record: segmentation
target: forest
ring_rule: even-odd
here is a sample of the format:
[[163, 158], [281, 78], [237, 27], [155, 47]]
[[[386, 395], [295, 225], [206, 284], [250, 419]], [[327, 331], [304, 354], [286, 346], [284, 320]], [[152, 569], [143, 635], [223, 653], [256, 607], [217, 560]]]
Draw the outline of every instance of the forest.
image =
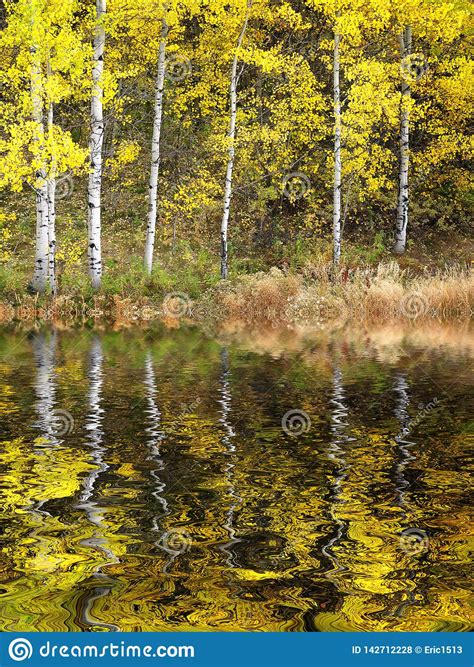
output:
[[[214, 632], [266, 634], [275, 651], [275, 633], [311, 633], [315, 642], [327, 632], [364, 632], [371, 649], [408, 649], [401, 659], [423, 664], [422, 646], [449, 648], [435, 660], [451, 660], [472, 625], [469, 604], [471, 590], [468, 455], [472, 385], [474, 274], [472, 267], [472, 137], [473, 77], [471, 3], [466, 0], [0, 0], [0, 598], [0, 631], [41, 635], [45, 632], [99, 633], [160, 632], [202, 633], [210, 644]], [[217, 665], [263, 665], [272, 654], [262, 649], [246, 657], [238, 641], [214, 652]], [[319, 644], [300, 643], [286, 664], [324, 664]], [[352, 654], [359, 667], [368, 663], [355, 650], [336, 660], [342, 641], [336, 636], [325, 664], [346, 667]]]
[[[5, 0], [0, 14], [0, 287], [4, 304], [83, 299], [85, 303], [106, 296], [152, 300], [173, 294], [194, 300], [211, 290], [211, 301], [225, 302], [227, 286], [237, 280], [237, 306], [258, 291], [271, 317], [288, 299], [315, 283], [344, 301], [347, 286], [357, 286], [351, 302], [366, 299], [372, 286], [383, 293], [389, 276], [391, 287], [416, 315], [429, 313], [433, 298], [437, 314], [467, 312], [474, 288], [469, 274], [472, 137], [469, 133], [473, 91], [469, 4], [466, 0], [169, 0], [96, 0]], [[403, 285], [411, 280], [431, 281], [428, 285]], [[413, 288], [422, 303], [413, 303]]]

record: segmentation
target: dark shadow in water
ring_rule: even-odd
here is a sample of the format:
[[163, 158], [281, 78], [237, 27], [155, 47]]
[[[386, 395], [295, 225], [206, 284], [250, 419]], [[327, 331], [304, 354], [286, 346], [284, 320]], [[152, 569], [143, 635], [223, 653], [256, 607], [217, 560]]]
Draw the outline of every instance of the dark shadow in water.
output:
[[225, 453], [228, 459], [223, 471], [226, 478], [230, 503], [226, 513], [226, 519], [224, 527], [229, 536], [229, 541], [220, 547], [227, 557], [226, 562], [229, 567], [239, 567], [236, 554], [232, 547], [242, 541], [236, 537], [236, 531], [234, 527], [234, 519], [236, 511], [242, 503], [242, 499], [235, 490], [234, 475], [237, 460], [236, 453], [236, 447], [234, 443], [235, 433], [230, 420], [230, 414], [232, 407], [231, 379], [228, 348], [223, 348], [220, 355], [221, 363], [219, 382], [219, 391], [220, 397], [218, 401], [221, 407], [219, 421], [222, 425], [224, 432], [221, 441], [225, 448]]
[[343, 501], [340, 497], [343, 484], [346, 479], [351, 466], [346, 461], [347, 450], [354, 438], [347, 434], [348, 426], [349, 411], [346, 405], [346, 397], [344, 388], [342, 371], [336, 366], [333, 371], [332, 384], [332, 396], [330, 400], [331, 438], [327, 451], [327, 458], [335, 465], [334, 480], [328, 493], [329, 513], [331, 518], [335, 525], [335, 532], [329, 540], [322, 548], [322, 552], [330, 561], [332, 568], [326, 572], [325, 576], [334, 583], [335, 587], [339, 588], [337, 573], [347, 570], [340, 563], [333, 548], [345, 537], [346, 523], [337, 516], [337, 509]]
[[[151, 338], [140, 331], [34, 333], [20, 343], [12, 330], [0, 333], [0, 417], [4, 425], [0, 447], [0, 534], [3, 568], [0, 629], [9, 630], [329, 630], [465, 630], [468, 626], [468, 425], [467, 352], [425, 349], [422, 341], [375, 346], [366, 336], [345, 344], [343, 331], [336, 340], [322, 334], [320, 344], [255, 351], [234, 341], [229, 349], [184, 327]], [[312, 428], [297, 437], [284, 437], [280, 417], [290, 405], [309, 410]], [[430, 547], [414, 554], [398, 538], [407, 529], [429, 530]], [[70, 406], [77, 426], [64, 437], [57, 430], [57, 415]], [[421, 410], [444, 382], [449, 388], [449, 401], [438, 403], [436, 410]]]
[[[399, 373], [395, 375], [393, 390], [396, 398], [395, 415], [401, 428], [395, 438], [398, 456], [393, 468], [397, 497], [397, 504], [402, 510], [403, 524], [408, 524], [409, 512], [406, 491], [411, 486], [406, 474], [406, 467], [417, 458], [411, 453], [411, 449], [416, 443], [409, 439], [411, 418], [409, 412], [410, 402], [409, 387], [405, 373]], [[397, 617], [401, 617], [409, 606], [416, 606], [415, 587], [413, 583], [415, 571], [407, 571], [407, 586], [405, 590], [405, 599], [392, 614]]]
[[56, 403], [55, 368], [55, 355], [57, 340], [57, 334], [54, 330], [49, 336], [44, 332], [34, 333], [32, 339], [32, 344], [36, 365], [35, 381], [36, 411], [38, 418], [32, 427], [40, 431], [41, 436], [49, 446], [58, 444], [58, 440], [55, 435], [55, 427], [54, 410]]
[[85, 512], [88, 520], [94, 527], [94, 533], [92, 537], [81, 540], [82, 545], [100, 552], [107, 558], [107, 562], [97, 567], [89, 582], [82, 582], [87, 589], [78, 601], [78, 614], [77, 623], [86, 628], [100, 627], [113, 631], [121, 630], [117, 625], [100, 622], [94, 618], [93, 609], [96, 601], [108, 595], [116, 582], [101, 570], [105, 566], [120, 563], [119, 558], [114, 554], [104, 534], [103, 524], [104, 518], [104, 510], [96, 498], [97, 492], [97, 485], [100, 475], [110, 468], [105, 461], [106, 448], [103, 444], [104, 434], [103, 428], [104, 410], [102, 406], [103, 376], [103, 352], [100, 338], [93, 336], [89, 358], [89, 387], [88, 396], [89, 410], [85, 425], [87, 433], [87, 444], [91, 450], [91, 457], [94, 468], [83, 482], [83, 488], [77, 507]]

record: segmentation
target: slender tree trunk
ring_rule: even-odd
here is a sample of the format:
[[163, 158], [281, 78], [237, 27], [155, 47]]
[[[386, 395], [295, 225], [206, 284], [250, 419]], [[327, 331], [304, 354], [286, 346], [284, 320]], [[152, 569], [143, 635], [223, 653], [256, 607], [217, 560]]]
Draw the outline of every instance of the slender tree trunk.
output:
[[93, 82], [91, 102], [91, 130], [89, 146], [90, 152], [91, 171], [89, 176], [88, 191], [88, 248], [89, 272], [93, 287], [96, 289], [101, 287], [102, 268], [101, 247], [101, 196], [102, 174], [102, 153], [104, 133], [103, 112], [103, 86], [102, 81], [105, 38], [105, 31], [103, 23], [103, 18], [106, 12], [106, 0], [96, 0], [96, 14], [97, 22], [94, 40], [94, 47], [92, 76]]
[[166, 488], [165, 482], [161, 480], [160, 476], [165, 466], [161, 456], [160, 445], [166, 436], [161, 427], [161, 413], [157, 404], [157, 397], [158, 393], [151, 351], [149, 350], [146, 355], [145, 362], [145, 375], [144, 379], [147, 407], [145, 411], [147, 428], [146, 426], [145, 431], [148, 437], [147, 444], [150, 454], [149, 458], [156, 464], [156, 468], [150, 471], [153, 479], [153, 489], [152, 494], [162, 508], [161, 512], [152, 517], [153, 531], [160, 531], [160, 521], [164, 515], [168, 515], [170, 512], [166, 499], [163, 494]]
[[84, 480], [83, 485], [83, 490], [80, 496], [79, 507], [85, 508], [90, 522], [98, 525], [102, 524], [103, 516], [99, 501], [94, 499], [95, 488], [97, 480], [100, 474], [109, 468], [108, 464], [104, 460], [106, 450], [103, 444], [104, 434], [103, 426], [104, 410], [102, 406], [103, 400], [103, 354], [101, 340], [96, 336], [92, 341], [89, 360], [88, 376], [89, 380], [88, 401], [89, 410], [86, 419], [85, 428], [88, 434], [87, 443], [91, 450], [91, 458], [94, 468]]
[[333, 260], [334, 266], [338, 266], [340, 261], [341, 251], [341, 197], [342, 175], [341, 152], [341, 114], [340, 91], [340, 35], [335, 31], [334, 38], [333, 82], [334, 106], [334, 173], [333, 196]]
[[35, 424], [35, 428], [39, 429], [42, 436], [53, 444], [57, 444], [57, 440], [54, 433], [53, 423], [54, 417], [54, 410], [56, 403], [56, 388], [54, 366], [54, 361], [56, 345], [56, 332], [53, 331], [48, 339], [43, 331], [33, 335], [32, 342], [33, 351], [36, 363], [36, 376], [35, 383], [36, 405], [35, 405], [38, 418]]
[[48, 271], [48, 198], [45, 160], [44, 155], [45, 148], [44, 144], [45, 136], [43, 112], [41, 65], [37, 56], [37, 50], [34, 45], [30, 50], [32, 58], [31, 75], [31, 87], [32, 115], [35, 126], [34, 142], [36, 155], [39, 159], [40, 166], [36, 173], [36, 184], [35, 188], [36, 198], [36, 237], [35, 260], [33, 277], [30, 286], [31, 290], [41, 294], [45, 292], [47, 283]]
[[145, 248], [145, 252], [144, 263], [146, 272], [150, 275], [152, 270], [156, 229], [157, 209], [157, 191], [160, 160], [160, 142], [162, 122], [163, 102], [163, 96], [165, 77], [166, 42], [168, 31], [168, 26], [165, 18], [162, 18], [162, 25], [160, 42], [158, 51], [155, 96], [153, 130], [151, 154], [151, 164], [149, 186], [149, 206]]
[[242, 503], [242, 499], [236, 491], [235, 481], [235, 460], [236, 446], [233, 441], [236, 435], [230, 417], [232, 406], [232, 391], [230, 379], [230, 372], [229, 353], [227, 348], [222, 348], [221, 353], [221, 369], [219, 383], [219, 389], [220, 417], [219, 421], [222, 425], [224, 432], [221, 439], [227, 456], [227, 461], [224, 471], [229, 493], [229, 502], [224, 527], [230, 539], [220, 548], [227, 556], [226, 560], [231, 567], [236, 565], [237, 554], [233, 550], [233, 546], [242, 541], [236, 535], [236, 530], [234, 526], [236, 511]]
[[342, 372], [339, 366], [335, 366], [333, 371], [332, 394], [330, 402], [331, 436], [327, 453], [327, 457], [334, 466], [333, 481], [330, 485], [329, 498], [329, 510], [330, 516], [335, 525], [335, 529], [331, 531], [331, 538], [322, 546], [322, 552], [331, 562], [333, 566], [326, 576], [338, 584], [338, 578], [337, 574], [342, 568], [338, 558], [337, 546], [343, 537], [347, 524], [340, 516], [340, 504], [344, 502], [342, 495], [350, 466], [347, 461], [348, 450], [353, 439], [349, 434], [349, 410], [347, 406], [347, 397], [345, 392]]
[[[48, 226], [48, 280], [52, 294], [56, 294], [56, 267], [55, 269], [56, 239], [55, 225], [56, 219], [55, 199], [56, 191], [56, 169], [55, 156], [53, 155], [51, 166], [51, 172], [47, 184]], [[48, 134], [51, 138], [54, 130], [53, 128], [54, 112], [53, 103], [50, 101], [48, 112]]]
[[235, 153], [235, 146], [234, 146], [236, 127], [238, 74], [237, 75], [238, 63], [238, 52], [242, 44], [248, 24], [249, 14], [252, 4], [252, 0], [247, 0], [247, 7], [244, 21], [241, 32], [238, 39], [237, 46], [232, 63], [230, 87], [230, 113], [228, 135], [229, 148], [228, 149], [228, 158], [225, 183], [224, 202], [223, 214], [221, 224], [221, 279], [227, 279], [228, 275], [228, 226], [232, 193], [232, 181]]
[[412, 29], [408, 25], [400, 36], [400, 51], [402, 67], [402, 82], [401, 89], [402, 93], [401, 108], [400, 137], [400, 152], [399, 185], [396, 230], [394, 252], [398, 254], [404, 254], [406, 247], [406, 237], [409, 218], [409, 150], [410, 146], [409, 141], [409, 108], [411, 97], [411, 90], [408, 70], [405, 76], [403, 75], [404, 67], [407, 58], [411, 55], [412, 45]]
[[410, 486], [405, 474], [405, 469], [409, 462], [414, 456], [410, 454], [410, 449], [414, 443], [409, 440], [410, 426], [411, 419], [409, 412], [410, 401], [409, 388], [406, 378], [402, 373], [396, 375], [393, 389], [397, 398], [396, 403], [395, 414], [400, 426], [399, 432], [395, 439], [399, 453], [399, 458], [394, 467], [397, 493], [400, 506], [405, 505], [405, 491]]

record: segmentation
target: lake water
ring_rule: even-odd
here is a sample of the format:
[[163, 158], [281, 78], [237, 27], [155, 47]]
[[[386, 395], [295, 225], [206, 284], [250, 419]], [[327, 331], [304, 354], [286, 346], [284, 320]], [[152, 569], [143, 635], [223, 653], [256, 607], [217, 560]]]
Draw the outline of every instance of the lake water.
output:
[[377, 330], [304, 333], [272, 330], [247, 334], [227, 331], [218, 336], [189, 327], [169, 328], [161, 325], [146, 331], [130, 329], [97, 331], [4, 329], [0, 331], [0, 631], [291, 630], [295, 631], [396, 630], [467, 630], [469, 626], [469, 505], [468, 448], [473, 342], [468, 332], [429, 325], [425, 330]]

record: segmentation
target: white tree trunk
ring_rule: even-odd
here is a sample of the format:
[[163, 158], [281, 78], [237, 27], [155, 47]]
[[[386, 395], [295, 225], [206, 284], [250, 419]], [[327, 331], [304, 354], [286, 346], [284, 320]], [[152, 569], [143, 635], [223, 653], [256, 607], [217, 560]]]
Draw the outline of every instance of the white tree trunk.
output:
[[395, 465], [394, 470], [396, 478], [396, 487], [400, 506], [405, 505], [405, 491], [409, 487], [409, 483], [406, 478], [405, 471], [407, 465], [414, 457], [410, 452], [410, 448], [415, 444], [408, 439], [410, 431], [410, 424], [411, 420], [409, 412], [410, 401], [409, 388], [406, 378], [403, 374], [396, 374], [393, 388], [396, 396], [396, 403], [395, 414], [400, 426], [399, 432], [395, 439], [399, 453], [399, 458]]
[[224, 434], [221, 439], [224, 446], [228, 462], [225, 467], [225, 475], [228, 488], [229, 498], [229, 505], [226, 514], [226, 519], [224, 527], [230, 539], [220, 547], [226, 555], [227, 562], [231, 567], [235, 562], [235, 553], [232, 547], [243, 540], [236, 536], [236, 530], [234, 526], [236, 511], [242, 503], [242, 499], [236, 491], [235, 482], [235, 460], [236, 446], [233, 441], [236, 435], [232, 425], [230, 417], [232, 408], [232, 392], [230, 380], [230, 372], [229, 353], [227, 348], [223, 348], [221, 352], [221, 370], [219, 384], [219, 391], [220, 397], [219, 402], [221, 407], [219, 420], [224, 430]]
[[91, 100], [91, 131], [89, 144], [91, 168], [88, 185], [88, 249], [89, 271], [93, 287], [100, 288], [102, 273], [101, 242], [101, 195], [102, 173], [102, 152], [104, 131], [103, 116], [103, 85], [102, 81], [105, 38], [105, 31], [103, 23], [103, 18], [106, 12], [106, 0], [96, 0], [96, 16], [97, 22], [94, 40], [93, 67], [92, 74], [93, 84]]
[[348, 450], [353, 439], [349, 434], [349, 410], [347, 406], [347, 398], [343, 382], [343, 376], [340, 368], [336, 366], [333, 371], [332, 396], [330, 400], [331, 430], [331, 436], [327, 452], [327, 457], [335, 467], [332, 473], [333, 480], [330, 485], [329, 498], [329, 514], [335, 525], [335, 530], [329, 540], [322, 548], [322, 553], [331, 561], [333, 566], [326, 576], [338, 584], [337, 574], [342, 568], [337, 556], [337, 545], [342, 538], [346, 529], [346, 522], [341, 518], [338, 506], [343, 502], [343, 493], [344, 483], [347, 478], [350, 467], [347, 461]]
[[[50, 288], [53, 295], [56, 294], [56, 271], [55, 267], [56, 239], [55, 225], [56, 219], [55, 201], [56, 189], [56, 179], [55, 158], [53, 154], [51, 168], [51, 172], [47, 183], [48, 227], [48, 279]], [[51, 102], [48, 111], [48, 133], [51, 138], [53, 131], [54, 110]]]
[[235, 153], [235, 148], [234, 143], [235, 139], [237, 108], [237, 93], [238, 77], [237, 73], [238, 63], [238, 51], [242, 44], [248, 24], [250, 10], [252, 5], [252, 0], [248, 0], [245, 18], [238, 40], [236, 49], [232, 63], [230, 86], [230, 113], [228, 134], [227, 135], [229, 144], [228, 151], [228, 159], [226, 172], [224, 198], [224, 205], [221, 226], [221, 279], [227, 279], [228, 275], [228, 226], [232, 193], [232, 181]]
[[[409, 108], [411, 97], [411, 89], [409, 81], [409, 68], [404, 68], [404, 65], [411, 54], [412, 46], [412, 30], [408, 25], [400, 36], [400, 46], [402, 69], [402, 84], [401, 89], [402, 93], [401, 108], [400, 137], [400, 151], [399, 184], [396, 230], [394, 252], [398, 254], [404, 254], [406, 247], [406, 241], [407, 229], [409, 218], [409, 150], [410, 146], [409, 141]], [[403, 76], [404, 69], [406, 74]]]
[[44, 156], [45, 145], [42, 91], [42, 80], [41, 65], [37, 56], [37, 49], [33, 46], [30, 51], [32, 57], [31, 76], [32, 117], [35, 124], [35, 131], [34, 142], [36, 155], [39, 159], [40, 166], [36, 173], [36, 184], [35, 188], [36, 198], [36, 240], [34, 274], [30, 286], [33, 291], [41, 294], [45, 292], [47, 283], [48, 271], [48, 213], [46, 167]]
[[102, 512], [99, 501], [94, 500], [95, 486], [99, 475], [109, 467], [104, 458], [106, 451], [103, 443], [104, 433], [103, 428], [104, 410], [102, 406], [103, 398], [103, 354], [101, 340], [96, 336], [91, 343], [90, 360], [88, 372], [89, 383], [88, 400], [89, 410], [86, 418], [85, 427], [88, 435], [87, 443], [91, 450], [91, 461], [94, 468], [84, 480], [83, 487], [78, 506], [86, 510], [89, 521], [99, 526], [103, 519]]
[[42, 436], [52, 444], [57, 444], [57, 439], [54, 432], [54, 410], [56, 403], [56, 390], [54, 366], [54, 362], [56, 343], [56, 333], [54, 330], [48, 339], [43, 331], [34, 335], [32, 341], [32, 345], [36, 363], [35, 393], [37, 398], [35, 406], [38, 418], [34, 426], [40, 430]]
[[160, 446], [161, 442], [166, 438], [165, 434], [161, 427], [161, 413], [157, 404], [157, 396], [158, 392], [156, 382], [152, 356], [150, 351], [148, 351], [145, 360], [145, 373], [144, 382], [146, 395], [147, 407], [145, 410], [147, 427], [145, 428], [148, 438], [147, 443], [150, 453], [149, 458], [156, 463], [156, 468], [151, 471], [154, 489], [152, 494], [162, 507], [162, 512], [152, 517], [153, 531], [160, 531], [160, 519], [165, 515], [170, 513], [166, 499], [163, 494], [166, 488], [166, 484], [161, 480], [160, 475], [164, 468], [164, 463], [161, 457]]
[[145, 248], [144, 265], [149, 276], [152, 270], [156, 229], [157, 207], [158, 180], [160, 160], [160, 141], [162, 122], [163, 100], [163, 94], [165, 78], [165, 69], [166, 41], [168, 30], [168, 26], [165, 18], [163, 18], [160, 42], [158, 50], [154, 113], [153, 131], [151, 153], [151, 164], [149, 186], [149, 206]]
[[341, 151], [341, 113], [340, 90], [340, 55], [339, 51], [340, 43], [340, 35], [335, 31], [334, 38], [333, 82], [334, 106], [334, 173], [333, 196], [333, 262], [335, 266], [339, 265], [341, 253], [341, 196], [342, 174]]

